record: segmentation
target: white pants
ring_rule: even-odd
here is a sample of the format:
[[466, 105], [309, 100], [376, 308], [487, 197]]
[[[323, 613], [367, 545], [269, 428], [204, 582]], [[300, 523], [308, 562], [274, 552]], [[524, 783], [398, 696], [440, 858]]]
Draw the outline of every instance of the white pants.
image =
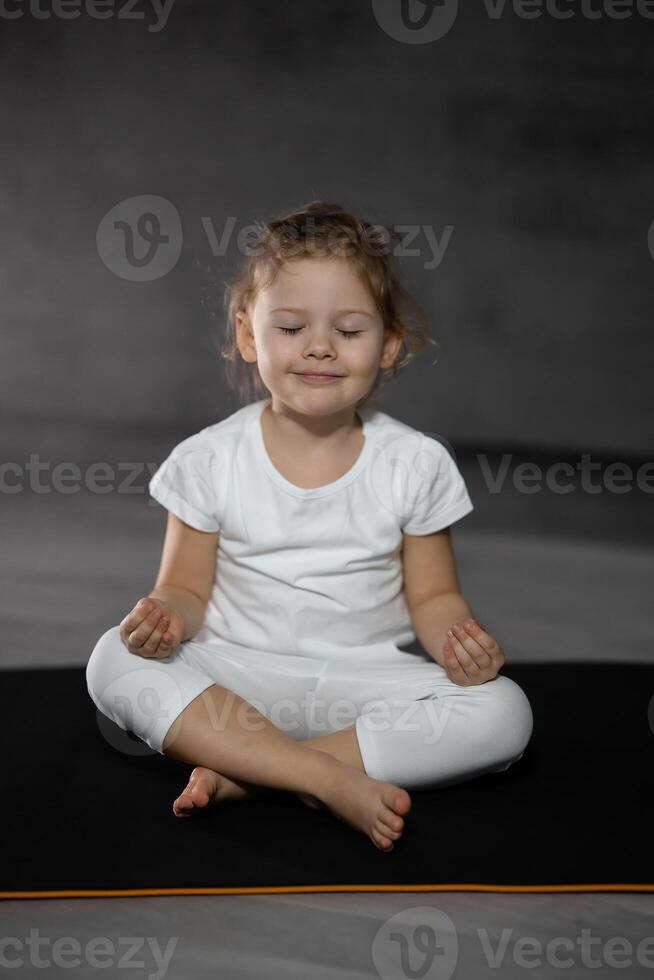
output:
[[[165, 659], [145, 659], [126, 650], [116, 625], [101, 636], [89, 659], [86, 671], [88, 692], [99, 710], [124, 730], [132, 732], [160, 754], [168, 729], [191, 701], [214, 683], [236, 693], [296, 741], [332, 733], [354, 724], [366, 774], [408, 789], [431, 788], [506, 769], [521, 757], [532, 735], [533, 719], [530, 703], [520, 686], [503, 674], [483, 684], [465, 687], [452, 683], [443, 668], [428, 657], [400, 651], [404, 661], [332, 661], [258, 651], [235, 645], [186, 641]], [[240, 718], [245, 729], [256, 730], [251, 710]], [[212, 721], [219, 737], [221, 719], [217, 715]]]

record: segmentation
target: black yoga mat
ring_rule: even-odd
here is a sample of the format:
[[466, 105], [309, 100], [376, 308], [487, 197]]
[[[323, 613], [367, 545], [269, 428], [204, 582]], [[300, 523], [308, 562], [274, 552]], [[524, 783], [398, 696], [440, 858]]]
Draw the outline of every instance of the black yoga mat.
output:
[[229, 803], [189, 818], [174, 817], [171, 804], [185, 785], [192, 767], [152, 752], [147, 745], [100, 716], [87, 693], [84, 668], [2, 671], [0, 697], [4, 735], [3, 770], [3, 823], [0, 898], [116, 895], [299, 891], [472, 890], [483, 891], [654, 890], [654, 850], [651, 846], [651, 802], [654, 798], [653, 732], [654, 665], [570, 664], [505, 665], [503, 672], [526, 690], [534, 712], [534, 734], [522, 759], [507, 770], [436, 790], [412, 792], [413, 805], [403, 837], [388, 854], [377, 850], [369, 838], [336, 819], [328, 810], [311, 810], [293, 795], [279, 790], [242, 802]]

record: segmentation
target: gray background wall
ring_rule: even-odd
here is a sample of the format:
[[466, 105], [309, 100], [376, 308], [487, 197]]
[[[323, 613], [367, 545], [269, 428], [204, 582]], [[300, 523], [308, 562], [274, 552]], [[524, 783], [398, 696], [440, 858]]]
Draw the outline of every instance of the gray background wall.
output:
[[[213, 350], [222, 330], [220, 289], [210, 286], [232, 272], [239, 255], [233, 239], [225, 257], [213, 257], [201, 220], [210, 217], [219, 235], [230, 218], [235, 230], [318, 196], [339, 201], [378, 222], [431, 225], [438, 239], [449, 224], [453, 232], [439, 267], [426, 269], [431, 252], [400, 260], [406, 282], [428, 310], [440, 351], [436, 366], [430, 349], [387, 391], [386, 409], [422, 429], [442, 432], [456, 446], [526, 447], [646, 457], [652, 446], [651, 375], [654, 351], [651, 323], [654, 267], [646, 236], [654, 215], [652, 183], [652, 20], [583, 17], [523, 19], [507, 6], [500, 18], [490, 17], [482, 2], [463, 4], [449, 33], [430, 44], [404, 44], [383, 31], [370, 4], [345, 0], [210, 2], [178, 0], [159, 32], [150, 6], [135, 7], [146, 19], [37, 19], [29, 14], [0, 24], [3, 36], [0, 82], [2, 249], [0, 408], [8, 453], [46, 452], [53, 459], [159, 458], [174, 440], [235, 410]], [[162, 195], [176, 206], [183, 225], [183, 249], [174, 270], [152, 282], [130, 282], [108, 270], [96, 250], [97, 225], [115, 203], [141, 193]]]

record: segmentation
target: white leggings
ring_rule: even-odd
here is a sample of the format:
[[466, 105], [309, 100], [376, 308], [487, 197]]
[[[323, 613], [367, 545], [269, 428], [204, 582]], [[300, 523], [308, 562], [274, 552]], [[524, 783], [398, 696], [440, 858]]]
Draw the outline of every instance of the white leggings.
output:
[[[366, 774], [408, 789], [425, 789], [504, 770], [521, 757], [532, 735], [533, 719], [530, 703], [520, 686], [503, 674], [483, 684], [465, 687], [452, 683], [443, 668], [427, 657], [400, 650], [391, 661], [329, 660], [257, 651], [234, 645], [186, 641], [165, 659], [144, 659], [126, 650], [116, 625], [100, 636], [86, 667], [87, 690], [99, 710], [124, 730], [132, 732], [160, 754], [167, 731], [191, 701], [215, 683], [241, 696], [294, 740], [304, 740], [354, 726]], [[240, 716], [245, 729], [256, 730], [251, 711]], [[212, 721], [218, 734], [221, 721], [217, 715]]]

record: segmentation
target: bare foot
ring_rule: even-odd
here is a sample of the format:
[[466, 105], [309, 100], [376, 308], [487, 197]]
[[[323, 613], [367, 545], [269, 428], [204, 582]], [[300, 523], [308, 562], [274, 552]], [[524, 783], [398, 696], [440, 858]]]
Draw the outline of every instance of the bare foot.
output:
[[177, 817], [189, 816], [198, 811], [213, 805], [250, 798], [257, 793], [258, 788], [249, 784], [237, 782], [206, 767], [197, 766], [191, 772], [187, 786], [173, 804], [173, 812]]
[[326, 772], [316, 793], [317, 797], [340, 819], [366, 834], [381, 851], [391, 851], [394, 846], [393, 841], [399, 839], [404, 828], [404, 817], [410, 810], [412, 802], [407, 791], [391, 783], [372, 778], [354, 767], [339, 762], [325, 753], [326, 762]]
[[[260, 787], [254, 784], [236, 781], [206, 767], [197, 766], [191, 772], [187, 786], [173, 804], [173, 813], [179, 817], [190, 816], [194, 813], [212, 806], [232, 801], [248, 799], [265, 791], [267, 787]], [[318, 799], [309, 794], [297, 793], [298, 797], [310, 807], [318, 808], [323, 805]]]
[[[326, 772], [319, 795], [299, 792], [295, 794], [309, 807], [318, 808], [326, 805], [336, 817], [368, 835], [381, 851], [391, 851], [394, 846], [393, 841], [399, 839], [404, 828], [404, 816], [410, 811], [411, 799], [407, 792], [391, 783], [373, 779], [355, 768], [339, 762], [330, 755], [320, 752], [326, 759]], [[191, 772], [187, 786], [173, 804], [173, 813], [179, 817], [187, 817], [214, 805], [251, 798], [268, 788], [233, 780], [206, 767], [197, 766]]]

